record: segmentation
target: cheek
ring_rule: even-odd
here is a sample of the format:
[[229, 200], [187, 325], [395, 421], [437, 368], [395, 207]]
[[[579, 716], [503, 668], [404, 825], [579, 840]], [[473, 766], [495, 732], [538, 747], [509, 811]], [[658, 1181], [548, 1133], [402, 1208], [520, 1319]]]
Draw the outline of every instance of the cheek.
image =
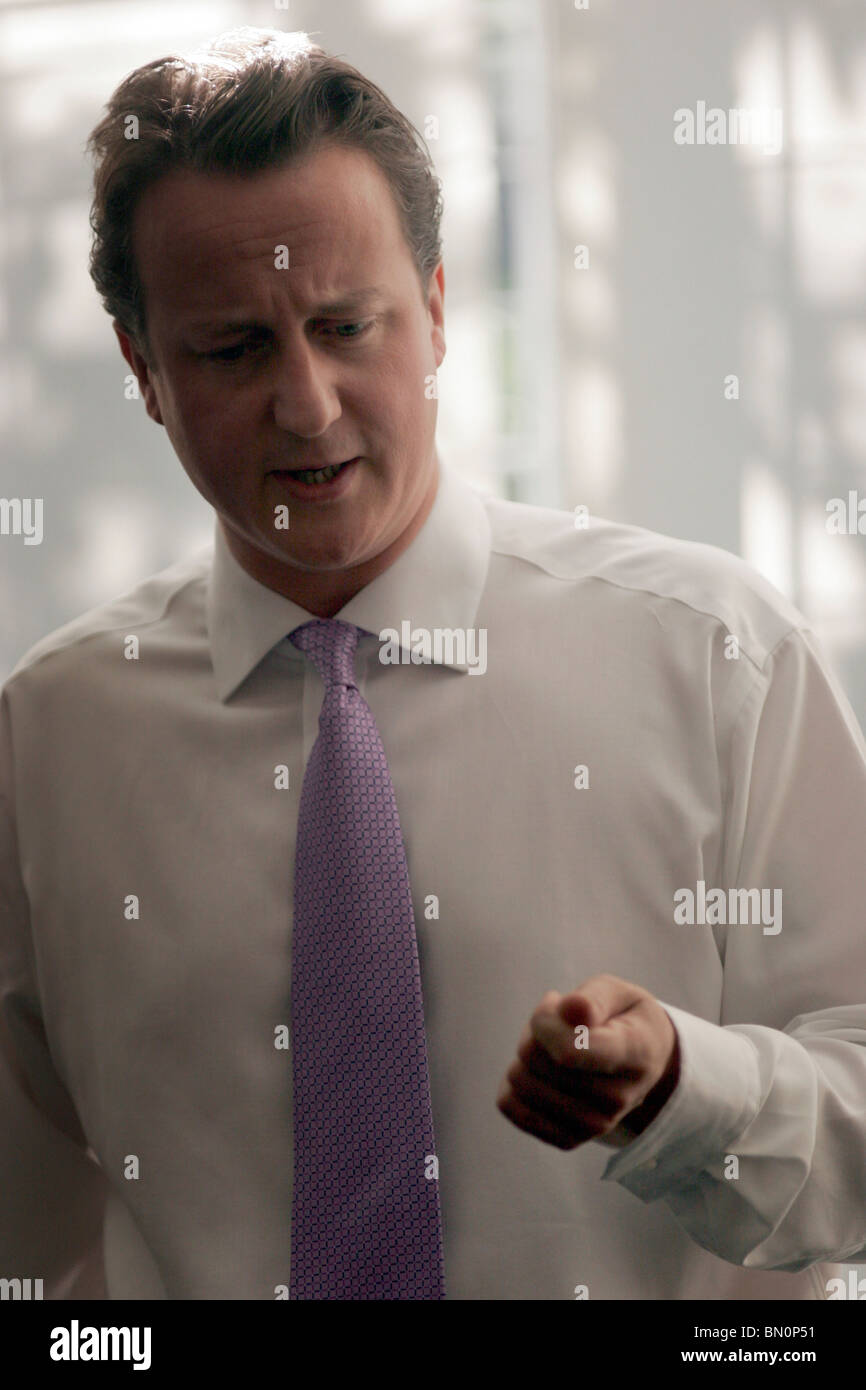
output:
[[245, 393], [216, 378], [205, 381], [198, 380], [184, 384], [176, 397], [176, 418], [184, 435], [198, 450], [205, 449], [211, 454], [225, 452], [229, 442], [241, 434], [248, 433], [255, 410], [249, 392]]
[[206, 484], [215, 484], [218, 489], [220, 480], [227, 473], [224, 464], [227, 456], [236, 452], [236, 429], [234, 413], [225, 396], [202, 390], [200, 383], [193, 384], [188, 381], [173, 381], [170, 392], [162, 394], [162, 414], [167, 433], [176, 453], [188, 472]]
[[430, 409], [431, 403], [424, 394], [428, 388], [427, 377], [435, 371], [435, 364], [430, 363], [418, 342], [412, 342], [403, 354], [390, 360], [376, 376], [375, 397], [371, 393], [369, 409], [372, 415], [374, 398], [379, 401], [380, 406], [396, 426], [409, 422], [418, 425]]

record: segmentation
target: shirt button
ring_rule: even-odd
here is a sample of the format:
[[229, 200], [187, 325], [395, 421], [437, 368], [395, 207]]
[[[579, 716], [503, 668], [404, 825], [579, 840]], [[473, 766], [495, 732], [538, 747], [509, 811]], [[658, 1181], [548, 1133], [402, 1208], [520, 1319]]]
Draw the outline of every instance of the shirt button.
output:
[[653, 1170], [657, 1168], [659, 1160], [654, 1157], [645, 1161], [640, 1167], [645, 1170]]

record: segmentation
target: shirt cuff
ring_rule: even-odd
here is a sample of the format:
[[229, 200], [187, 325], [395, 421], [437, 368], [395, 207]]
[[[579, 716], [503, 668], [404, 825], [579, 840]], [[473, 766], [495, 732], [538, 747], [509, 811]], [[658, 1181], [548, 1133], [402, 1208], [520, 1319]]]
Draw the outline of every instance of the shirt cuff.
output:
[[656, 1117], [639, 1136], [613, 1155], [602, 1174], [602, 1180], [615, 1180], [645, 1202], [655, 1201], [674, 1189], [691, 1186], [708, 1163], [717, 1163], [755, 1117], [761, 1105], [760, 1076], [757, 1053], [749, 1038], [660, 1001], [676, 1029], [680, 1050], [680, 1076], [673, 1092]]

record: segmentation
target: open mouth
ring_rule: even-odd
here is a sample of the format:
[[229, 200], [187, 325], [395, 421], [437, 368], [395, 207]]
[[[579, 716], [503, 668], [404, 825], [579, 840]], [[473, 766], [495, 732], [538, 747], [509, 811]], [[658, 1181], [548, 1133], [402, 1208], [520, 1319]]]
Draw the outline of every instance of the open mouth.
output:
[[310, 469], [294, 470], [274, 470], [281, 475], [287, 476], [308, 485], [321, 485], [331, 481], [342, 473], [356, 459], [351, 459], [336, 465], [331, 465], [322, 469], [314, 470]]
[[320, 470], [290, 470], [292, 476], [306, 483], [318, 484], [329, 481], [338, 475], [346, 465], [344, 464], [332, 465]]

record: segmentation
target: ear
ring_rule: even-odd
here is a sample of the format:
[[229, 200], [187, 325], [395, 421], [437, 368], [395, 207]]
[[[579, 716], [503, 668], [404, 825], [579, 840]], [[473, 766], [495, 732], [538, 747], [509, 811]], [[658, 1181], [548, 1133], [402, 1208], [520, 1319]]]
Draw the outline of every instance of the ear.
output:
[[441, 260], [431, 275], [427, 295], [427, 306], [433, 325], [431, 336], [437, 368], [445, 357], [446, 347], [444, 332], [444, 269], [443, 264]]
[[115, 318], [112, 324], [123, 356], [134, 372], [149, 416], [158, 424], [164, 425], [153, 380], [155, 373], [148, 365], [145, 359], [129, 334], [123, 330]]

